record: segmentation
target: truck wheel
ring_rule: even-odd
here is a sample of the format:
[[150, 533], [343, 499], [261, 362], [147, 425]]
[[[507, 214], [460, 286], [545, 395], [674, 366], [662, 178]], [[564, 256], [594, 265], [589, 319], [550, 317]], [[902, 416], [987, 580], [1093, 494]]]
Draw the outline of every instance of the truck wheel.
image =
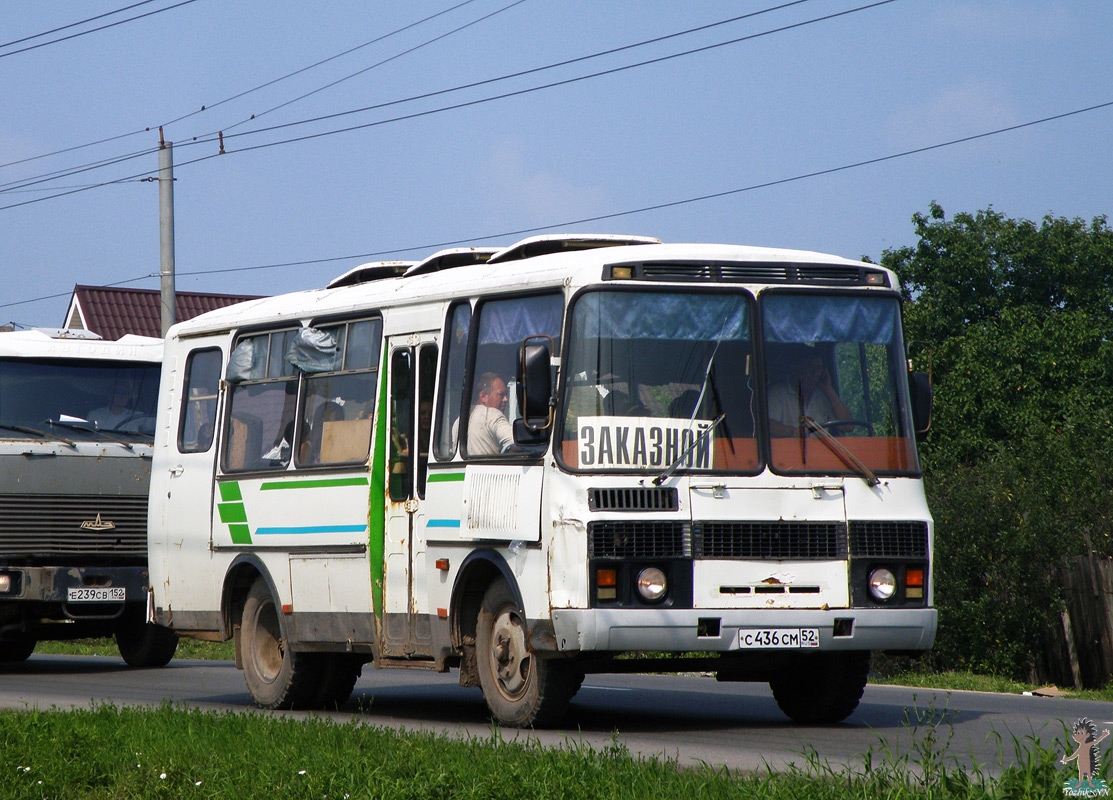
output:
[[12, 663], [21, 662], [27, 660], [33, 652], [36, 646], [37, 641], [33, 639], [13, 639], [9, 640], [0, 640], [0, 663]]
[[827, 724], [841, 721], [851, 714], [858, 705], [867, 681], [869, 665], [869, 651], [826, 653], [804, 656], [790, 669], [783, 670], [770, 684], [774, 697], [782, 711], [796, 722], [807, 724]]
[[169, 663], [177, 648], [179, 637], [175, 632], [166, 627], [150, 623], [142, 623], [117, 630], [115, 636], [117, 646], [121, 656], [129, 666], [141, 668], [148, 667], [162, 667]]
[[477, 664], [482, 690], [490, 711], [497, 722], [510, 727], [539, 727], [556, 722], [563, 716], [576, 686], [571, 665], [562, 661], [541, 658], [529, 650], [527, 623], [507, 582], [501, 579], [491, 585], [485, 593], [477, 619], [476, 636]]
[[314, 654], [296, 653], [289, 649], [281, 616], [265, 582], [260, 578], [255, 581], [248, 593], [243, 610], [241, 626], [241, 652], [247, 686], [255, 702], [263, 708], [278, 709], [304, 708], [310, 705], [317, 687], [314, 682], [316, 675]]

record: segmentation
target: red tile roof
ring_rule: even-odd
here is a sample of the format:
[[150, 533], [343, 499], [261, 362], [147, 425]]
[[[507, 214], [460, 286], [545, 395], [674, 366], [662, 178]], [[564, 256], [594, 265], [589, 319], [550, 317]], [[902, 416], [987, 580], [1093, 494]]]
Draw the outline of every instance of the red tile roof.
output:
[[[156, 337], [161, 337], [161, 298], [158, 290], [76, 285], [63, 327], [83, 328], [98, 334], [106, 340], [115, 340], [128, 333]], [[208, 311], [256, 298], [256, 296], [176, 292], [176, 321], [183, 321]]]

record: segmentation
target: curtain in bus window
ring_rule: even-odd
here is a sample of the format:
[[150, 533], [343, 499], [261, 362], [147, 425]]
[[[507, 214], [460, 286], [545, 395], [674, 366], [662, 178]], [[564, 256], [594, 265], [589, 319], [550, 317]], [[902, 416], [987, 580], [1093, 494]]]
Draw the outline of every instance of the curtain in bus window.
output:
[[731, 339], [749, 339], [747, 306], [736, 296], [717, 296], [705, 294], [687, 294], [598, 292], [585, 296], [577, 302], [576, 313], [578, 325], [577, 332], [588, 338], [603, 338], [684, 341], [695, 341]]
[[329, 332], [315, 328], [305, 328], [297, 331], [289, 343], [285, 358], [292, 365], [303, 372], [314, 373], [333, 371], [341, 368], [343, 355], [338, 345], [336, 336]]
[[492, 301], [484, 304], [479, 342], [480, 346], [488, 344], [508, 344], [519, 345], [526, 336], [547, 335], [558, 338], [561, 327], [562, 303], [559, 295], [544, 295]]
[[894, 341], [899, 330], [899, 310], [896, 303], [887, 298], [852, 296], [818, 296], [795, 294], [767, 295], [764, 299], [766, 341], [778, 343], [804, 343], [850, 341], [878, 344], [888, 344]]

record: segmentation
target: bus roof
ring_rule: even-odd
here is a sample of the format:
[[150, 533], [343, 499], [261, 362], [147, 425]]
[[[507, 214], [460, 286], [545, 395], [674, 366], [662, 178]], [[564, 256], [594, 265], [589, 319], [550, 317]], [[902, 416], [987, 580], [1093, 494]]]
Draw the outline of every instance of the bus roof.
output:
[[[692, 286], [718, 280], [734, 284], [764, 285], [797, 282], [849, 288], [857, 284], [861, 275], [868, 272], [879, 279], [873, 286], [897, 288], [896, 275], [879, 266], [818, 252], [737, 245], [661, 243], [648, 237], [572, 236], [533, 237], [492, 254], [486, 247], [441, 251], [408, 270], [406, 277], [365, 282], [299, 292], [248, 301], [229, 308], [214, 310], [173, 327], [171, 335], [199, 335], [255, 325], [426, 301], [435, 302], [484, 293], [537, 290], [568, 285], [574, 287], [597, 283], [611, 276], [609, 269], [617, 265], [632, 265], [634, 276], [644, 281], [677, 282]], [[510, 259], [512, 253], [527, 253], [534, 244], [542, 254]]]

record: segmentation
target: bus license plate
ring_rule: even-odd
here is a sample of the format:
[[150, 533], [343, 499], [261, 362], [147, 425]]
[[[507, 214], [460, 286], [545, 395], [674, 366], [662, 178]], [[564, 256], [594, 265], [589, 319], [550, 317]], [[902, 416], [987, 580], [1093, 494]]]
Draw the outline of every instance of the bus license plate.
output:
[[742, 649], [776, 649], [819, 648], [819, 630], [812, 628], [801, 629], [740, 629], [738, 636], [738, 646]]
[[123, 602], [126, 598], [126, 592], [124, 587], [69, 587], [68, 592], [68, 602]]

